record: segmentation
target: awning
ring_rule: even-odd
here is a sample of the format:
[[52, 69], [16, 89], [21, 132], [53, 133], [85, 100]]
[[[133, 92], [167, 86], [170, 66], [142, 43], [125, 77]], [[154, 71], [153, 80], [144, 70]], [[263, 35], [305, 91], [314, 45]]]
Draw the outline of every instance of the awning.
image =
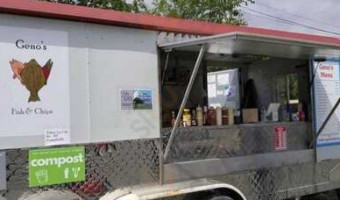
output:
[[331, 57], [340, 58], [340, 45], [303, 40], [293, 39], [248, 33], [236, 32], [231, 33], [217, 35], [204, 37], [194, 39], [159, 44], [159, 48], [166, 50], [193, 51], [199, 51], [201, 45], [205, 44], [207, 53], [220, 54], [242, 54], [259, 55], [275, 57], [307, 59], [315, 57]]

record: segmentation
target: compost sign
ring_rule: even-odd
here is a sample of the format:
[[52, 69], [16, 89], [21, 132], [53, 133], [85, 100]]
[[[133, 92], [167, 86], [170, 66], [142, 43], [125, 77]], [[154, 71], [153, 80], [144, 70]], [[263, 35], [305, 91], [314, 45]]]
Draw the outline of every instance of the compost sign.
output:
[[30, 187], [50, 185], [81, 181], [85, 181], [85, 152], [84, 147], [69, 147], [65, 148], [42, 149], [34, 150], [29, 150], [29, 185]]
[[[51, 133], [64, 132], [69, 133], [70, 123], [69, 86], [68, 37], [66, 32], [38, 29], [24, 28], [8, 26], [0, 26], [0, 86], [1, 99], [0, 102], [0, 138], [9, 137], [24, 137], [41, 136], [41, 138], [51, 138]], [[52, 141], [45, 141], [45, 145], [56, 144], [66, 144], [71, 142], [67, 138], [58, 142]], [[49, 137], [44, 137], [47, 132]], [[40, 145], [42, 141], [37, 141]], [[30, 145], [35, 147], [35, 144]]]

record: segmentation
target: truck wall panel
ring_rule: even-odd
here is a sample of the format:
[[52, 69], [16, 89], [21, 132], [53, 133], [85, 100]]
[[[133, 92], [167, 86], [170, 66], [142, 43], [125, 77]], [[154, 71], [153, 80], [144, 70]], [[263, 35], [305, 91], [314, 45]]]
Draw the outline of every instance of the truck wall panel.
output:
[[[160, 119], [158, 77], [157, 32], [127, 28], [38, 18], [0, 14], [0, 21], [0, 46], [3, 52], [0, 61], [2, 65], [1, 74], [1, 99], [0, 104], [3, 111], [0, 117], [0, 149], [32, 147], [49, 145], [45, 138], [46, 130], [64, 129], [70, 131], [70, 141], [66, 140], [55, 145], [116, 141], [132, 139], [159, 138], [160, 134]], [[23, 63], [35, 58], [41, 66], [51, 57], [53, 64], [47, 84], [39, 92], [40, 102], [26, 102], [30, 93], [17, 79], [12, 79], [13, 73], [9, 61], [14, 58]], [[120, 90], [134, 90], [137, 89], [146, 89], [152, 91], [152, 110], [121, 110], [120, 103]], [[19, 115], [13, 116], [12, 109], [32, 109], [42, 107], [53, 110], [53, 114], [49, 116], [39, 116], [35, 115], [25, 116]], [[47, 46], [47, 51], [38, 51], [34, 49], [19, 49], [15, 46], [19, 38], [30, 44], [42, 42]]]

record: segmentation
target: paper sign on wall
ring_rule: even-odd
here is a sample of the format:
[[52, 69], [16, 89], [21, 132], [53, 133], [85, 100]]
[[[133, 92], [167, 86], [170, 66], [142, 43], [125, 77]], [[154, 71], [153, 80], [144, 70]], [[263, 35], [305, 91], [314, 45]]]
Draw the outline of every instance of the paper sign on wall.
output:
[[49, 146], [54, 145], [70, 144], [71, 143], [71, 139], [70, 132], [68, 129], [49, 129], [45, 130], [45, 145]]
[[67, 183], [81, 181], [85, 181], [85, 151], [84, 147], [69, 147], [65, 148], [42, 149], [34, 150], [29, 150], [29, 187], [41, 186], [45, 186], [49, 185]]
[[132, 90], [128, 89], [129, 90], [120, 90], [121, 110], [152, 110], [153, 106], [152, 107], [153, 101], [152, 94], [152, 90], [148, 89], [136, 89]]
[[6, 188], [6, 179], [7, 181], [6, 176], [6, 153], [4, 152], [0, 152], [0, 190], [5, 190]]
[[[315, 122], [315, 129], [318, 131], [335, 104], [338, 99], [340, 95], [339, 61], [332, 61], [331, 60], [324, 62], [314, 62], [314, 71], [317, 72], [315, 76], [314, 82]], [[327, 145], [336, 143], [340, 143], [340, 109], [338, 108], [331, 117], [327, 124], [321, 133], [318, 138], [317, 145]]]
[[217, 84], [220, 85], [224, 86], [225, 85], [229, 85], [230, 83], [229, 75], [230, 74], [227, 73], [223, 74], [217, 75]]
[[3, 87], [0, 88], [1, 97], [0, 106], [0, 137], [19, 137], [44, 136], [45, 130], [58, 128], [70, 130], [69, 80], [69, 70], [68, 37], [67, 32], [38, 29], [23, 28], [8, 26], [0, 26], [0, 50], [1, 54], [0, 61], [0, 83]]
[[208, 96], [208, 102], [209, 106], [214, 106], [212, 107], [221, 106], [229, 106], [227, 107], [233, 106], [231, 107], [239, 111], [240, 105], [239, 76], [239, 72], [236, 68], [234, 69], [226, 70], [213, 72], [209, 72], [207, 75], [208, 85], [207, 84]]

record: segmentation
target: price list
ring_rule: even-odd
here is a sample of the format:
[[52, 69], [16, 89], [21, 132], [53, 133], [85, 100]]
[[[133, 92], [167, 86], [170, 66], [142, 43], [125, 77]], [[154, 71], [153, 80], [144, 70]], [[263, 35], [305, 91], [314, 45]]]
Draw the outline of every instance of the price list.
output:
[[[322, 125], [336, 103], [340, 95], [339, 82], [339, 61], [326, 61], [328, 62], [314, 63], [314, 71], [316, 71], [314, 83], [315, 110], [316, 116], [315, 123], [315, 127], [317, 131], [319, 130]], [[332, 116], [318, 138], [318, 145], [322, 145], [336, 143], [340, 142], [340, 122], [339, 118], [340, 114], [340, 110], [339, 107]]]

